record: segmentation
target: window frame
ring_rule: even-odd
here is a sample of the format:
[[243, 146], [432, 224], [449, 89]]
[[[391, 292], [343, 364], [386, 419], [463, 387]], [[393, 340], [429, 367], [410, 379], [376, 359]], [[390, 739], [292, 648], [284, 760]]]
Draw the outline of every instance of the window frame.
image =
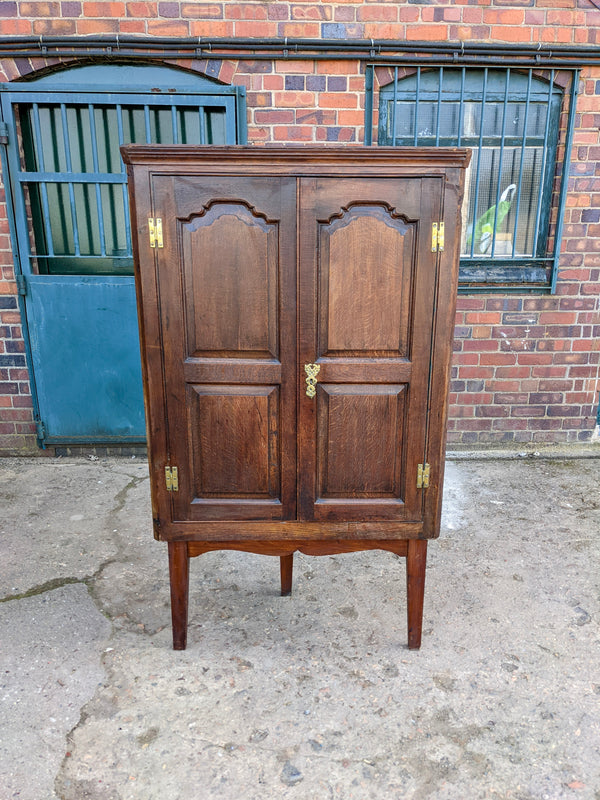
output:
[[[515, 244], [512, 257], [497, 255], [478, 257], [473, 251], [473, 243], [469, 255], [461, 255], [459, 278], [459, 292], [466, 293], [498, 291], [539, 292], [555, 292], [575, 117], [575, 111], [580, 69], [574, 68], [539, 70], [527, 65], [488, 66], [474, 63], [468, 65], [408, 64], [393, 63], [386, 66], [392, 81], [379, 86], [377, 140], [378, 145], [422, 145], [416, 125], [410, 137], [393, 137], [397, 103], [413, 99], [415, 107], [413, 118], [417, 119], [419, 99], [437, 105], [437, 130], [426, 138], [436, 146], [470, 146], [462, 130], [462, 108], [457, 136], [441, 135], [439, 125], [441, 108], [444, 103], [487, 102], [486, 83], [490, 74], [495, 78], [505, 75], [504, 94], [492, 89], [493, 100], [505, 103], [502, 134], [494, 137], [500, 142], [498, 149], [502, 155], [506, 146], [505, 135], [506, 108], [513, 102], [530, 104], [535, 96], [535, 103], [546, 93], [547, 121], [543, 144], [545, 155], [537, 193], [538, 210], [536, 220], [536, 249], [529, 257], [515, 256]], [[367, 66], [366, 83], [367, 89], [365, 143], [372, 144], [374, 124], [374, 95], [375, 69], [381, 69], [381, 64]], [[454, 77], [461, 75], [460, 91], [453, 89], [443, 96], [443, 72]], [[483, 92], [467, 87], [469, 70], [483, 76]], [[527, 93], [510, 91], [510, 75], [518, 75], [517, 87], [525, 76], [528, 81]], [[544, 82], [544, 92], [532, 91], [533, 81]], [[478, 149], [483, 149], [484, 132], [480, 130], [476, 137]], [[558, 83], [559, 73], [570, 77], [570, 86]], [[501, 184], [496, 181], [496, 208], [501, 195]], [[524, 128], [521, 149], [522, 153], [529, 136]], [[421, 80], [426, 85], [425, 93], [421, 91]], [[477, 177], [475, 199], [479, 188], [479, 177]], [[524, 180], [521, 166], [518, 180]], [[388, 109], [392, 109], [392, 120], [389, 119]], [[555, 123], [551, 121], [551, 113], [555, 113]], [[493, 227], [495, 237], [497, 215]], [[563, 121], [568, 107], [565, 126]], [[477, 164], [477, 156], [472, 163]]]

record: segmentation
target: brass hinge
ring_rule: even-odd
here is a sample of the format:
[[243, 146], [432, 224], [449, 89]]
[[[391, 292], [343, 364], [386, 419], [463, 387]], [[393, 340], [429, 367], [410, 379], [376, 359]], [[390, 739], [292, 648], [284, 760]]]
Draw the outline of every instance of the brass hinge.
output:
[[148, 218], [150, 246], [153, 248], [163, 248], [162, 218], [152, 219], [154, 218]]
[[444, 222], [434, 222], [432, 225], [432, 231], [431, 252], [444, 252], [445, 226]]
[[430, 465], [427, 463], [423, 464], [418, 464], [417, 475], [417, 489], [425, 488], [429, 488], [430, 472]]
[[165, 479], [166, 487], [167, 491], [178, 491], [178, 471], [177, 467], [170, 467], [168, 465], [165, 469]]

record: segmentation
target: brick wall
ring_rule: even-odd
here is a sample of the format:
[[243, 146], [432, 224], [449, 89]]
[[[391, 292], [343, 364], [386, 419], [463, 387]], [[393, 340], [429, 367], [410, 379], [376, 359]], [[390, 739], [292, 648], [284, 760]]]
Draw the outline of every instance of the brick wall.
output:
[[[575, 142], [556, 295], [482, 294], [459, 297], [448, 438], [451, 444], [588, 441], [593, 434], [598, 403], [600, 338], [600, 67], [585, 68], [577, 108]], [[591, 45], [600, 43], [600, 0], [485, 0], [457, 2], [251, 2], [91, 2], [72, 0], [61, 2], [19, 2], [0, 0], [1, 33], [6, 36], [82, 36], [88, 34], [135, 34], [140, 36], [347, 39], [364, 38], [421, 41], [464, 40], [516, 44], [534, 42]], [[257, 60], [245, 55], [223, 61], [181, 60], [178, 65], [247, 88], [249, 142], [362, 142], [364, 138], [364, 68], [357, 60]], [[0, 450], [31, 449], [34, 439], [31, 404], [6, 217], [0, 195]], [[57, 64], [57, 58], [1, 60], [0, 79], [13, 80]]]

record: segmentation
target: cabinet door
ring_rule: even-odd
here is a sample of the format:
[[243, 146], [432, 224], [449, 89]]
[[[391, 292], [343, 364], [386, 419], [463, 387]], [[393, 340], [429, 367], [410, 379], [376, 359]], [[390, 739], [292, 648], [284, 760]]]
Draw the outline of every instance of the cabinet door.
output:
[[179, 490], [171, 493], [172, 521], [237, 520], [275, 520], [295, 518], [296, 472], [296, 314], [295, 180], [285, 178], [157, 175], [151, 180], [155, 214], [162, 216], [164, 248], [155, 250], [162, 336], [168, 457], [178, 468]]
[[[422, 491], [416, 488], [417, 466], [424, 461], [432, 334], [436, 287], [437, 254], [432, 252], [431, 225], [441, 218], [443, 178], [303, 179], [300, 195], [299, 324], [300, 349], [299, 438], [299, 514], [304, 520], [422, 520]], [[316, 397], [307, 397], [304, 370], [305, 363], [318, 364]]]

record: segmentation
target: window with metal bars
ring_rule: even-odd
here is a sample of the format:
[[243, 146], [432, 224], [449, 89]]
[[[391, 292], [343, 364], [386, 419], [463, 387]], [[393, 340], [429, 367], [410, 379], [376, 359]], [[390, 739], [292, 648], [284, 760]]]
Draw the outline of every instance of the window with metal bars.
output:
[[[538, 289], [552, 287], [555, 280], [565, 196], [568, 157], [557, 163], [558, 146], [568, 155], [572, 138], [574, 113], [564, 116], [564, 93], [553, 70], [541, 77], [533, 69], [459, 68], [418, 68], [409, 74], [395, 66], [393, 82], [380, 89], [378, 143], [384, 145], [421, 146], [460, 146], [473, 148], [473, 155], [467, 179], [463, 209], [460, 284], [472, 290], [494, 286]], [[571, 70], [569, 76], [571, 83], [570, 108], [574, 109], [577, 73]], [[552, 208], [559, 212], [552, 218]]]
[[[80, 87], [61, 87], [59, 91], [44, 91], [38, 85], [33, 92], [24, 87], [5, 95], [5, 116], [12, 125], [20, 145], [17, 162], [13, 171], [21, 190], [16, 199], [17, 208], [21, 207], [21, 239], [28, 254], [31, 273], [62, 275], [69, 274], [132, 275], [133, 267], [125, 168], [120, 158], [119, 145], [132, 143], [197, 144], [234, 144], [242, 138], [238, 122], [240, 93], [238, 87], [219, 87], [195, 75], [196, 83], [204, 83], [204, 90], [191, 90], [189, 78], [183, 81], [182, 91], [151, 89], [132, 91], [115, 87], [105, 94], [86, 92]], [[111, 68], [82, 68], [92, 80], [91, 69], [106, 83]], [[140, 74], [140, 67], [128, 71], [130, 79]], [[153, 84], [158, 72], [150, 68], [149, 78]], [[123, 78], [123, 68], [116, 68], [119, 79]]]

